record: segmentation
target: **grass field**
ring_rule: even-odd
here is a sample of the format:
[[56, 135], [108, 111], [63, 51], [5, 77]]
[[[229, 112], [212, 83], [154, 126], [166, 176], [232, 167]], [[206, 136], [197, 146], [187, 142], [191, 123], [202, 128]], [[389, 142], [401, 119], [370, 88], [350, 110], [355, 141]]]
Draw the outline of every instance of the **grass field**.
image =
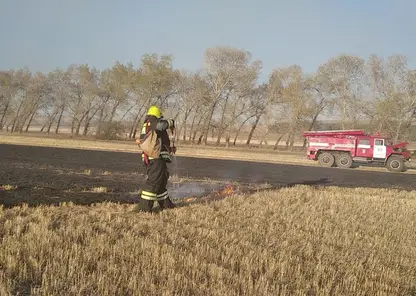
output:
[[0, 236], [2, 240], [0, 251], [0, 295], [95, 295], [416, 295], [416, 192], [358, 188], [354, 189], [341, 189], [333, 187], [320, 188], [298, 186], [275, 191], [231, 196], [215, 202], [188, 204], [182, 202], [181, 207], [156, 214], [136, 213], [134, 206], [107, 203], [84, 206], [65, 204], [60, 206], [18, 207], [0, 210]]

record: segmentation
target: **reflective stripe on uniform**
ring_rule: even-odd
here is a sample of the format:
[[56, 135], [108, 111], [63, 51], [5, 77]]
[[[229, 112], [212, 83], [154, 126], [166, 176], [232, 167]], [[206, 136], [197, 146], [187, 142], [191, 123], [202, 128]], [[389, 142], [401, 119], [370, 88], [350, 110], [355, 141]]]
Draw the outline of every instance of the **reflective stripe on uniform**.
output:
[[[168, 153], [170, 152], [165, 151], [161, 151], [160, 154], [160, 158], [165, 159], [166, 159], [170, 160], [171, 158], [170, 154]], [[149, 160], [153, 160], [155, 158], [148, 156], [147, 156]], [[145, 154], [142, 154], [142, 158], [143, 160], [145, 156], [143, 155]]]
[[157, 194], [150, 192], [146, 191], [142, 191], [141, 194], [141, 198], [147, 200], [156, 201], [158, 199]]
[[145, 124], [144, 122], [141, 133], [144, 134], [148, 133], [147, 132], [147, 128], [150, 124], [150, 122], [146, 122]]
[[[148, 156], [146, 157], [150, 160], [153, 160], [155, 158]], [[145, 156], [143, 153], [142, 155], [142, 159], [143, 161]]]
[[148, 191], [142, 191], [141, 196], [142, 199], [153, 201], [159, 201], [164, 200], [168, 198], [168, 191], [166, 191], [160, 194], [156, 194]]
[[169, 152], [165, 151], [161, 151], [160, 153], [160, 157], [163, 159], [167, 159], [170, 160], [171, 158]]
[[157, 199], [160, 200], [165, 200], [168, 196], [168, 191], [165, 191], [164, 193], [157, 195]]

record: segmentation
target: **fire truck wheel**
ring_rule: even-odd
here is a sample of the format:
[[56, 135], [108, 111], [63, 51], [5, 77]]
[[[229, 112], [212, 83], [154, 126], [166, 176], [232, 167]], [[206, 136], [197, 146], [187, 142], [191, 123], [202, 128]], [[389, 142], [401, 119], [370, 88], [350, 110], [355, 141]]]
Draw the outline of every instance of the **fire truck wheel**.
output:
[[318, 157], [318, 160], [321, 166], [326, 167], [331, 167], [333, 166], [335, 162], [335, 158], [333, 154], [326, 152], [322, 152], [324, 153], [320, 153]]
[[344, 153], [337, 155], [335, 158], [335, 162], [338, 167], [343, 168], [351, 168], [353, 163], [352, 157], [349, 155], [351, 154]]
[[386, 164], [386, 166], [389, 171], [398, 172], [403, 172], [405, 169], [405, 164], [403, 158], [402, 158], [398, 156], [390, 156]]

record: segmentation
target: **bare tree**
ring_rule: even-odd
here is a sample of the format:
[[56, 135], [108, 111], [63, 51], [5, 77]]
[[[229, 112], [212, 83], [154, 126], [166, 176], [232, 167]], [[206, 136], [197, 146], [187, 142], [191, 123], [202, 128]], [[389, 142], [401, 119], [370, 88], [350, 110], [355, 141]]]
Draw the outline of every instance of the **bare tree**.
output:
[[130, 130], [129, 138], [135, 138], [138, 127], [144, 116], [145, 112], [149, 105], [153, 104], [157, 104], [162, 108], [167, 107], [168, 99], [172, 96], [177, 93], [177, 89], [178, 77], [180, 77], [180, 72], [172, 67], [172, 55], [163, 55], [159, 58], [156, 54], [149, 55], [147, 54], [142, 57], [141, 66], [138, 70], [138, 84], [136, 90], [136, 103], [138, 107], [135, 112], [133, 123]]
[[[98, 115], [97, 124], [97, 129], [96, 133], [98, 137], [109, 138], [114, 138], [121, 129], [121, 123], [125, 117], [130, 111], [129, 105], [134, 96], [135, 83], [137, 82], [137, 71], [134, 69], [132, 64], [124, 65], [117, 62], [111, 69], [107, 69], [101, 72], [98, 89], [98, 93], [101, 103], [97, 111]], [[119, 111], [122, 113], [121, 117], [117, 117]]]
[[68, 70], [69, 78], [70, 76], [69, 86], [71, 87], [72, 95], [68, 107], [72, 114], [71, 129], [71, 135], [79, 135], [80, 129], [83, 122], [86, 121], [85, 126], [88, 126], [89, 116], [90, 112], [91, 112], [98, 107], [97, 98], [97, 81], [98, 71], [93, 68], [92, 69], [87, 65], [71, 65]]
[[320, 93], [330, 100], [328, 103], [336, 117], [340, 119], [341, 127], [344, 129], [357, 127], [358, 122], [362, 119], [361, 101], [364, 89], [364, 60], [358, 57], [346, 55], [341, 55], [330, 59], [326, 64], [319, 67], [316, 80], [319, 80], [320, 86]]
[[255, 119], [252, 123], [250, 131], [248, 137], [246, 141], [246, 145], [249, 145], [256, 129], [262, 117], [266, 112], [267, 107], [272, 104], [271, 99], [273, 97], [268, 94], [268, 84], [263, 84], [253, 89], [252, 94], [250, 100], [250, 104], [248, 114], [238, 130], [234, 140], [234, 146], [240, 130], [244, 124], [252, 119]]
[[[288, 137], [286, 145], [292, 149], [294, 144], [296, 135], [302, 130], [305, 129], [305, 123], [314, 112], [314, 99], [310, 92], [307, 91], [309, 87], [308, 82], [308, 77], [303, 72], [300, 66], [296, 65], [295, 65], [275, 70], [272, 75], [271, 80], [276, 85], [280, 85], [280, 98], [283, 114], [286, 114], [281, 118], [287, 125], [288, 129], [287, 130]], [[277, 146], [279, 139], [276, 143], [275, 149]]]
[[[416, 111], [416, 72], [409, 68], [406, 57], [402, 55], [393, 55], [385, 59], [372, 54], [366, 61], [361, 58], [344, 54], [333, 57], [319, 67], [316, 72], [306, 75], [298, 65], [275, 69], [271, 72], [267, 83], [258, 85], [258, 78], [263, 63], [252, 59], [251, 52], [231, 47], [215, 47], [205, 50], [203, 69], [193, 72], [185, 72], [173, 67], [173, 57], [169, 55], [144, 54], [137, 69], [132, 63], [124, 64], [117, 62], [111, 67], [100, 71], [88, 65], [71, 65], [65, 70], [58, 69], [48, 73], [31, 73], [27, 68], [0, 72], [0, 129], [15, 132], [25, 132], [38, 121], [42, 124], [41, 131], [49, 133], [54, 126], [57, 134], [68, 122], [73, 136], [84, 136], [95, 133], [96, 137], [117, 138], [122, 134], [134, 139], [149, 106], [155, 103], [161, 107], [165, 116], [176, 119], [177, 127], [176, 139], [206, 145], [210, 136], [218, 146], [225, 139], [226, 145], [236, 144], [243, 131], [248, 130], [246, 145], [250, 145], [255, 139], [259, 139], [262, 146], [273, 135], [275, 148], [285, 140], [287, 148], [292, 148], [302, 131], [320, 128], [364, 128], [391, 134], [397, 142], [400, 138], [409, 140], [414, 138]], [[331, 124], [324, 121], [324, 117], [336, 120]]]
[[0, 122], [0, 130], [2, 130], [6, 122], [7, 117], [11, 114], [13, 102], [13, 100], [19, 91], [19, 87], [18, 83], [16, 79], [16, 71], [12, 70], [4, 71], [0, 72], [0, 109], [1, 113]]
[[11, 127], [10, 131], [12, 132], [21, 131], [23, 127], [24, 122], [22, 122], [24, 115], [21, 114], [25, 112], [25, 103], [29, 102], [31, 99], [27, 97], [29, 85], [32, 77], [32, 75], [29, 70], [27, 68], [18, 70], [14, 74], [14, 86], [16, 87], [16, 91], [11, 99], [12, 99], [12, 113], [13, 119], [9, 123]]
[[416, 76], [415, 72], [409, 69], [406, 57], [402, 55], [396, 55], [390, 56], [385, 62], [382, 58], [372, 55], [368, 62], [369, 75], [368, 80], [373, 102], [373, 108], [366, 108], [366, 113], [377, 130], [383, 132], [387, 132], [393, 136], [395, 141], [402, 137], [409, 138], [412, 125], [415, 119], [416, 103]]
[[[216, 143], [218, 145], [223, 134], [230, 126], [234, 125], [238, 118], [245, 112], [248, 105], [251, 92], [257, 80], [262, 65], [260, 61], [255, 61], [251, 63], [251, 55], [249, 52], [229, 47], [208, 48], [205, 53], [205, 67], [207, 80], [209, 84], [211, 92], [209, 104], [210, 110], [206, 119], [204, 129], [204, 144], [207, 144], [208, 133], [216, 110], [219, 108], [218, 120], [218, 134]], [[229, 135], [227, 135], [227, 144], [229, 141]]]
[[68, 86], [68, 79], [67, 72], [60, 69], [56, 69], [55, 71], [49, 73], [47, 77], [48, 89], [48, 95], [41, 106], [41, 110], [44, 115], [44, 124], [41, 129], [42, 133], [46, 128], [46, 132], [49, 134], [53, 124], [56, 122], [56, 126], [55, 133], [59, 133], [59, 129], [65, 109], [68, 103], [68, 98], [70, 95], [70, 90]]

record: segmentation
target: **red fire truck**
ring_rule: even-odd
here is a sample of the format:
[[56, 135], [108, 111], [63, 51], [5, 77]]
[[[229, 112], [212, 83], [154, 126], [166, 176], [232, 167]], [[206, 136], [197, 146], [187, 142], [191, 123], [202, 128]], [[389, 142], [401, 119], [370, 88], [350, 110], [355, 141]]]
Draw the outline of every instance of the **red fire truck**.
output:
[[321, 166], [330, 167], [351, 168], [354, 163], [376, 163], [385, 166], [389, 171], [402, 172], [406, 170], [406, 164], [410, 160], [410, 151], [407, 150], [408, 143], [406, 142], [395, 144], [388, 138], [380, 136], [379, 134], [371, 135], [362, 130], [333, 130], [329, 131], [312, 131], [304, 132], [303, 135], [307, 141], [307, 158], [319, 162]]

